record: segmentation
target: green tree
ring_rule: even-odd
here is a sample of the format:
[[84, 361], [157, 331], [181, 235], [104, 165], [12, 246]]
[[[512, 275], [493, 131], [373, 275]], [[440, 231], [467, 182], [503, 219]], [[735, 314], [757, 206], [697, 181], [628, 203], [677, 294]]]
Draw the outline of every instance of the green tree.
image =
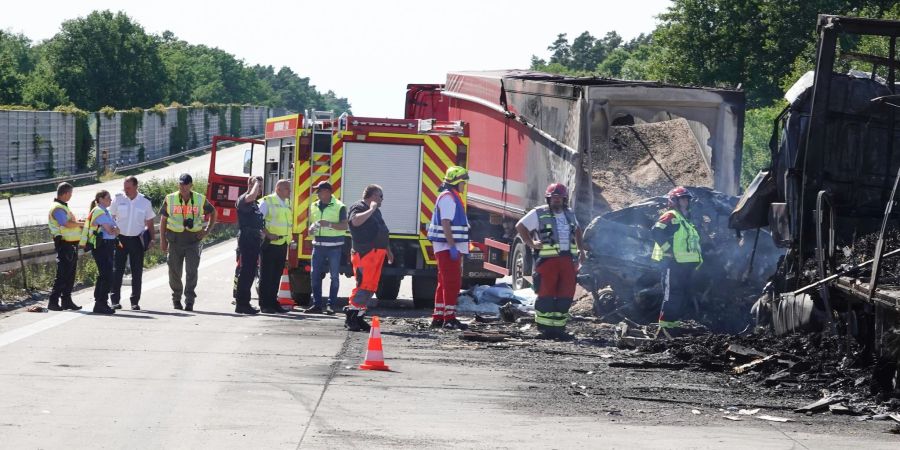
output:
[[14, 34], [0, 30], [0, 104], [18, 104], [22, 102], [21, 92], [28, 74], [32, 70], [34, 62], [30, 47], [31, 42], [28, 38], [20, 34]]
[[68, 95], [73, 102], [83, 108], [94, 110], [106, 105], [118, 108], [134, 107], [150, 107], [162, 98], [167, 74], [159, 56], [159, 40], [145, 33], [142, 27], [122, 12], [114, 13], [107, 11], [94, 11], [86, 17], [63, 22], [60, 32], [47, 43], [46, 57], [54, 71], [55, 81]]
[[551, 51], [551, 56], [549, 61], [551, 64], [558, 63], [564, 66], [568, 67], [571, 61], [571, 48], [568, 41], [566, 33], [559, 33], [557, 39], [546, 49]]
[[745, 116], [742, 163], [741, 172], [741, 186], [746, 186], [750, 183], [760, 170], [765, 170], [771, 163], [771, 154], [769, 143], [776, 118], [786, 106], [786, 102], [779, 102], [772, 106], [747, 110]]

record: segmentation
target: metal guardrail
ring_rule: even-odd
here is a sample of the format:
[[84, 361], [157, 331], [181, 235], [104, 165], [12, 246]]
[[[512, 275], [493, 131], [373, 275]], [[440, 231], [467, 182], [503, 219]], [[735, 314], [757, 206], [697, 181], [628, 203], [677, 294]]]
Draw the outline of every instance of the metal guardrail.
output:
[[[0, 184], [0, 190], [5, 190], [25, 188], [45, 185], [50, 184], [56, 184], [61, 182], [94, 178], [98, 177], [97, 173], [92, 172], [47, 179]], [[140, 168], [171, 160], [210, 149], [212, 145], [207, 145], [199, 147], [163, 157], [128, 165], [118, 166], [114, 169], [114, 173]], [[261, 133], [256, 135], [248, 136], [246, 138], [258, 138], [263, 136]]]
[[[56, 254], [55, 247], [53, 241], [44, 243], [22, 246], [21, 249], [22, 259], [27, 265], [50, 261], [54, 259]], [[0, 250], [0, 272], [8, 271], [20, 268], [21, 265], [18, 247], [8, 249]]]

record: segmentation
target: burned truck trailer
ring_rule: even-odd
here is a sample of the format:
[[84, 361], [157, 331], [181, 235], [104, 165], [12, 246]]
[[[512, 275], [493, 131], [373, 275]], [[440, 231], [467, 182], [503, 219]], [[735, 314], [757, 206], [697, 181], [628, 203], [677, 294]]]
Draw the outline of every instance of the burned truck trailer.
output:
[[[895, 256], [900, 243], [896, 205], [900, 175], [900, 150], [896, 143], [900, 133], [896, 75], [898, 65], [896, 44], [900, 31], [900, 22], [824, 15], [818, 16], [818, 39], [816, 69], [803, 77], [786, 94], [790, 104], [775, 123], [771, 144], [772, 162], [770, 169], [757, 176], [731, 217], [732, 228], [770, 227], [775, 243], [786, 250], [768, 290], [756, 307], [760, 323], [773, 325], [777, 334], [800, 330], [828, 330], [856, 335], [873, 349], [879, 349], [890, 328], [897, 328], [900, 309], [900, 279]], [[864, 54], [840, 50], [842, 39], [857, 40], [861, 38], [882, 42], [887, 54]], [[871, 68], [868, 73], [853, 69], [853, 65]]]
[[[674, 86], [653, 82], [568, 77], [529, 71], [449, 72], [445, 85], [408, 85], [406, 111], [407, 118], [444, 117], [448, 120], [465, 121], [470, 127], [468, 210], [472, 228], [470, 235], [484, 253], [483, 267], [500, 275], [511, 275], [517, 287], [526, 286], [530, 280], [532, 257], [526, 246], [516, 238], [514, 223], [530, 209], [545, 203], [544, 190], [550, 182], [565, 182], [571, 193], [570, 203], [584, 225], [596, 215], [610, 211], [612, 202], [605, 200], [604, 186], [595, 184], [592, 170], [603, 156], [615, 159], [617, 155], [602, 155], [601, 144], [609, 140], [612, 127], [669, 121], [675, 119], [684, 120], [696, 140], [701, 162], [712, 175], [711, 187], [731, 195], [738, 194], [745, 98], [741, 91]], [[471, 266], [463, 271], [481, 277], [486, 273]], [[605, 249], [590, 249], [592, 255], [602, 255]]]

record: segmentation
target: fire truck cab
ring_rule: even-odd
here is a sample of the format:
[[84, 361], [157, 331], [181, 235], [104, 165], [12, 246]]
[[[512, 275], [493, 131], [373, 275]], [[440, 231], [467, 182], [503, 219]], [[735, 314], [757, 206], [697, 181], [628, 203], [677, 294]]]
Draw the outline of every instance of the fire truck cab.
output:
[[[313, 187], [324, 180], [332, 183], [334, 195], [348, 207], [361, 199], [365, 187], [375, 183], [383, 188], [384, 200], [380, 211], [391, 233], [391, 249], [395, 257], [393, 263], [384, 267], [377, 295], [378, 299], [396, 299], [404, 276], [411, 276], [414, 300], [417, 306], [423, 307], [432, 304], [436, 279], [436, 262], [426, 231], [445, 172], [452, 165], [468, 166], [468, 126], [464, 123], [433, 120], [369, 118], [343, 115], [336, 119], [331, 112], [307, 111], [307, 114], [295, 114], [267, 119], [262, 159], [251, 150], [245, 156], [244, 175], [263, 175], [265, 194], [271, 193], [278, 179], [292, 180], [293, 236], [287, 260], [294, 298], [300, 304], [309, 304], [312, 239], [309, 235], [309, 212], [317, 198]], [[237, 220], [233, 202], [246, 188], [248, 176], [238, 177], [217, 174], [211, 161], [209, 199], [219, 210], [219, 216], [225, 222]], [[351, 276], [349, 232], [343, 250], [342, 273]]]

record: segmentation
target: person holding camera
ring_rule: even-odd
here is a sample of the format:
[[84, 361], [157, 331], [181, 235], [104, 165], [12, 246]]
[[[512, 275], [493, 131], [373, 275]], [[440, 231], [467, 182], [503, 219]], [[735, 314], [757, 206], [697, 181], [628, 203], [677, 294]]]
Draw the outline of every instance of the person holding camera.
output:
[[[179, 191], [167, 195], [161, 208], [161, 217], [159, 234], [161, 251], [168, 253], [169, 282], [172, 293], [173, 307], [178, 310], [192, 311], [196, 297], [195, 289], [197, 284], [201, 249], [200, 243], [217, 221], [216, 210], [203, 194], [192, 191], [192, 176], [186, 173], [179, 176]], [[209, 223], [204, 227], [203, 220], [205, 215], [209, 216]], [[183, 285], [181, 279], [183, 269], [187, 276]], [[181, 302], [183, 293], [185, 302], [183, 307]]]
[[112, 314], [116, 311], [108, 305], [108, 298], [114, 275], [114, 250], [116, 246], [116, 237], [119, 233], [119, 229], [115, 221], [110, 214], [108, 210], [112, 200], [108, 191], [102, 190], [95, 193], [95, 198], [90, 205], [90, 211], [80, 243], [84, 248], [86, 252], [91, 252], [98, 270], [98, 275], [95, 283], [94, 294], [95, 304], [93, 308], [93, 313], [104, 314]]

